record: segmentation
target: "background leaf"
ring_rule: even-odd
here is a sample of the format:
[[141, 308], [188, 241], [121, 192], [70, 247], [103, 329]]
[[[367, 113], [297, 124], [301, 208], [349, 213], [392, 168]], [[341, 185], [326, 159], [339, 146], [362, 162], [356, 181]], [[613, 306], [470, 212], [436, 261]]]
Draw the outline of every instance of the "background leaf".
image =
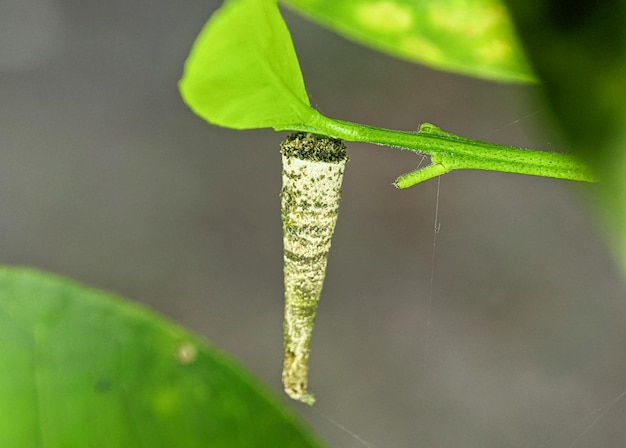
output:
[[0, 447], [81, 447], [118, 448], [161, 447], [314, 447], [319, 446], [238, 367], [194, 335], [141, 308], [105, 294], [49, 275], [27, 270], [1, 268], [0, 273], [0, 415]]
[[497, 0], [354, 0], [348, 1], [322, 0], [282, 0], [288, 5], [345, 36], [356, 41], [401, 58], [429, 65], [435, 68], [501, 81], [530, 81], [534, 79], [515, 36], [505, 7]]
[[600, 211], [609, 228], [611, 246], [620, 261], [623, 273], [626, 273], [626, 2], [619, 0], [581, 3], [574, 7], [561, 1], [529, 0], [521, 1], [509, 0], [512, 13], [523, 41], [528, 50], [529, 57], [543, 83], [545, 95], [558, 124], [575, 152], [595, 169], [600, 180], [597, 191]]
[[311, 111], [301, 72], [289, 32], [278, 10], [275, 0], [229, 0], [209, 20], [197, 39], [188, 58], [180, 85], [182, 97], [194, 112], [213, 124], [238, 129], [273, 127], [277, 129], [289, 128], [293, 124], [302, 123]]

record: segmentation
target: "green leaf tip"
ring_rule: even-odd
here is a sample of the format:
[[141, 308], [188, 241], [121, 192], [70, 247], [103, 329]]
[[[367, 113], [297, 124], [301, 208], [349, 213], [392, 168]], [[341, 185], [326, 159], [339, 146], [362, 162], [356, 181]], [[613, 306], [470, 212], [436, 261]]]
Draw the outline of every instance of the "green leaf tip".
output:
[[212, 124], [235, 129], [272, 128], [279, 130], [297, 128], [317, 112], [311, 108], [292, 40], [275, 0], [228, 0], [209, 20], [195, 42], [186, 63], [183, 76], [179, 83], [180, 93], [186, 104], [198, 115]]

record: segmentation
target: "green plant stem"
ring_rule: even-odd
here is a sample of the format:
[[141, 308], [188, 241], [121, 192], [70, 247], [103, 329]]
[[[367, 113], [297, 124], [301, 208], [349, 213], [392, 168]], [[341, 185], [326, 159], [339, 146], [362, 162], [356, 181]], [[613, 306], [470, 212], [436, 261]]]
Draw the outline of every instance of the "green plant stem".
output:
[[394, 183], [399, 188], [406, 188], [454, 170], [471, 169], [515, 173], [587, 182], [596, 182], [595, 178], [587, 166], [570, 154], [547, 152], [494, 144], [465, 138], [445, 131], [429, 123], [422, 124], [417, 132], [397, 131], [328, 118], [318, 113], [307, 124], [297, 130], [316, 133], [349, 141], [365, 142], [406, 149], [430, 156], [432, 164], [401, 176]]

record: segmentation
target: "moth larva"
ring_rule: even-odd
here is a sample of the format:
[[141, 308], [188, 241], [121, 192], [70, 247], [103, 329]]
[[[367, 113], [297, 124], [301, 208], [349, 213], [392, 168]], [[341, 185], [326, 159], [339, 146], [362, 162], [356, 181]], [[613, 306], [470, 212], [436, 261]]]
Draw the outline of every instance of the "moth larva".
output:
[[314, 397], [307, 391], [310, 344], [318, 304], [324, 281], [327, 259], [338, 214], [342, 181], [345, 165], [348, 160], [344, 144], [339, 140], [302, 133], [291, 134], [281, 145], [282, 167], [281, 211], [283, 226], [285, 302], [283, 384], [286, 392], [291, 398], [313, 405]]

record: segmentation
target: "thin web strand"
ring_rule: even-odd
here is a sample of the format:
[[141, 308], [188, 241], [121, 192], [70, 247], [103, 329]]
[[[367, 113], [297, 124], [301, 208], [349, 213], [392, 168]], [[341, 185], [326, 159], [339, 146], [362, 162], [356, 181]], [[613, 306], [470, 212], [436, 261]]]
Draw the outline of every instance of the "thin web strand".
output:
[[554, 446], [554, 440], [564, 435], [570, 429], [581, 426], [587, 421], [595, 416], [591, 422], [587, 425], [583, 429], [568, 446], [568, 448], [573, 448], [592, 428], [598, 424], [601, 419], [607, 416], [607, 415], [619, 402], [626, 394], [626, 390], [612, 398], [599, 407], [592, 410], [583, 417], [576, 420], [575, 422], [563, 425], [559, 425], [561, 428], [554, 435], [541, 438], [542, 440], [536, 442], [531, 445], [526, 445], [526, 448], [545, 448], [549, 446]]
[[[543, 111], [539, 109], [532, 112], [526, 114], [499, 127], [491, 129], [491, 131], [487, 132], [486, 136], [489, 137], [499, 133], [530, 118], [538, 115]], [[540, 145], [545, 150], [549, 151], [553, 151], [551, 141], [545, 141]], [[556, 151], [563, 151], [562, 149]]]
[[597, 409], [591, 412], [588, 417], [597, 413], [598, 413], [597, 417], [579, 434], [567, 448], [572, 448], [590, 432], [603, 418], [607, 416], [622, 399], [626, 394], [626, 390], [621, 393], [621, 394], [605, 403], [604, 405]]
[[500, 132], [510, 127], [528, 119], [529, 118], [537, 115], [542, 111], [540, 110], [536, 110], [534, 111], [529, 113], [519, 118], [509, 122], [500, 127], [491, 130], [487, 135], [489, 136]]
[[433, 301], [433, 293], [435, 270], [436, 251], [437, 237], [440, 230], [441, 224], [439, 220], [440, 186], [441, 182], [441, 175], [437, 179], [436, 200], [433, 229], [433, 238], [431, 258], [431, 268], [428, 293], [427, 320], [425, 351], [428, 354], [430, 342], [431, 324]]
[[313, 407], [313, 409], [316, 413], [323, 418], [329, 423], [335, 427], [355, 440], [361, 445], [366, 448], [377, 448], [375, 445], [367, 441], [345, 426], [341, 424], [323, 412]]

